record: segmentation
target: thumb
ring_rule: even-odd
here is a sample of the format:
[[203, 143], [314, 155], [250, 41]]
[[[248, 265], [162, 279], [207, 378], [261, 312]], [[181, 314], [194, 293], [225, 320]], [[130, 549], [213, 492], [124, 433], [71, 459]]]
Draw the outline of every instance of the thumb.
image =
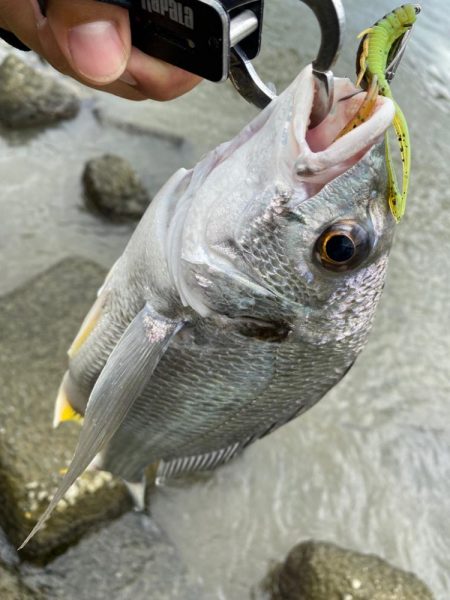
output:
[[47, 13], [48, 23], [59, 47], [66, 59], [80, 79], [92, 84], [101, 85], [113, 82], [122, 75], [126, 67], [131, 51], [131, 44], [128, 12], [122, 8], [99, 2], [95, 0], [48, 0], [47, 5]]

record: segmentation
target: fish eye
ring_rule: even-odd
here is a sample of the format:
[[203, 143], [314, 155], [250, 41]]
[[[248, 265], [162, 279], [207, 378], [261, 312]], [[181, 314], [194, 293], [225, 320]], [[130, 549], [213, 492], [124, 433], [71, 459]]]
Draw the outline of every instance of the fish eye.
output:
[[341, 221], [330, 226], [321, 234], [316, 243], [314, 253], [316, 258], [325, 269], [339, 272], [354, 269], [367, 257], [370, 250], [370, 237], [367, 231], [354, 221]]

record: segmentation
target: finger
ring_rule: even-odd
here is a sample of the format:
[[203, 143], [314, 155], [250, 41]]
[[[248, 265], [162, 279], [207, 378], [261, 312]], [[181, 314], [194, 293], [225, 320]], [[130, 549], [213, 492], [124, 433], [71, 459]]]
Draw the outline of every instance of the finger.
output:
[[[39, 40], [42, 51], [41, 52], [52, 66], [62, 73], [75, 79], [81, 83], [87, 84], [84, 78], [80, 76], [74, 71], [69, 63], [60, 51], [59, 46], [47, 22], [43, 23], [38, 29]], [[120, 78], [110, 84], [88, 84], [90, 87], [122, 97], [126, 99], [139, 101], [149, 98], [145, 94], [140, 91], [135, 81], [122, 74]]]
[[[31, 0], [35, 5], [35, 11], [37, 23], [37, 30], [41, 50], [40, 52], [48, 61], [52, 66], [62, 73], [75, 79], [81, 83], [86, 84], [86, 81], [76, 73], [60, 50], [59, 46], [48, 23], [48, 20], [43, 18], [39, 11], [37, 0]], [[147, 99], [147, 96], [137, 89], [136, 83], [123, 75], [118, 80], [110, 84], [99, 84], [101, 85], [89, 84], [90, 87], [116, 95], [129, 100], [140, 101]]]
[[148, 100], [148, 96], [144, 94], [135, 87], [119, 80], [105, 86], [97, 86], [91, 85], [93, 88], [103, 92], [107, 92], [126, 99], [135, 101], [139, 101]]
[[89, 84], [102, 85], [110, 83], [118, 79], [124, 72], [130, 55], [131, 47], [130, 31], [128, 13], [125, 9], [115, 6], [91, 0], [49, 0], [47, 4], [47, 13], [48, 23], [61, 52], [79, 79]]
[[[58, 0], [48, 1], [49, 12], [53, 11], [53, 20], [47, 19], [41, 14], [37, 0], [0, 0], [0, 26], [11, 31], [28, 46], [45, 58], [51, 65], [61, 72], [85, 84], [131, 100], [141, 100], [148, 98], [159, 100], [169, 100], [185, 93], [199, 83], [200, 78], [157, 59], [146, 55], [133, 47], [125, 72], [121, 73], [118, 79], [115, 74], [106, 78], [100, 76], [100, 81], [88, 78], [81, 72], [75, 69], [68, 45], [69, 31], [80, 24], [80, 8], [88, 6], [90, 11], [83, 10], [82, 20], [96, 17], [97, 21], [88, 22], [98, 22], [99, 15], [104, 18], [108, 17], [113, 18], [112, 14], [105, 15], [104, 8], [119, 12], [119, 19], [125, 16], [126, 26], [120, 25], [121, 40], [129, 40], [128, 12], [122, 9], [91, 0]], [[61, 18], [59, 14], [61, 5], [65, 5], [67, 14]], [[78, 12], [74, 16], [74, 10], [69, 10], [67, 6], [78, 8]], [[95, 52], [88, 52], [90, 62]], [[105, 53], [100, 50], [100, 54], [104, 57]], [[117, 72], [122, 71], [122, 65]]]
[[[82, 83], [87, 83], [84, 79], [75, 73], [68, 61], [62, 53], [53, 33], [49, 26], [48, 21], [41, 13], [38, 5], [37, 0], [0, 0], [0, 26], [7, 30], [12, 32], [24, 43], [47, 60], [51, 65], [62, 73], [76, 79]], [[147, 97], [134, 86], [129, 85], [119, 80], [111, 84], [98, 86], [91, 83], [91, 87], [103, 90], [124, 98], [132, 100], [143, 100]]]
[[37, 32], [37, 21], [35, 11], [37, 4], [34, 5], [35, 0], [0, 0], [0, 26], [16, 35], [23, 43], [34, 50], [39, 51], [40, 49]]
[[147, 97], [155, 100], [164, 101], [173, 99], [189, 91], [201, 81], [201, 78], [186, 71], [155, 58], [145, 54], [136, 48], [132, 48], [131, 55], [127, 67], [127, 74], [133, 78], [135, 82], [135, 86]]
[[184, 94], [200, 82], [200, 78], [145, 54], [131, 47], [128, 12], [120, 8], [91, 0], [49, 0], [47, 12], [49, 23], [63, 54], [81, 79], [95, 85], [102, 85], [118, 79], [134, 88], [134, 93], [127, 89], [126, 94], [134, 96], [137, 90], [145, 97], [158, 100], [168, 100]]

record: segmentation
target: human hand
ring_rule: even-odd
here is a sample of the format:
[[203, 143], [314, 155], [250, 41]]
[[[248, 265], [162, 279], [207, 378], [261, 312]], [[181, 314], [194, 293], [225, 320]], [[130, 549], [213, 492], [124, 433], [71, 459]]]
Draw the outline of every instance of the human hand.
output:
[[128, 10], [92, 0], [48, 0], [46, 18], [42, 15], [37, 0], [0, 0], [0, 27], [12, 32], [25, 44], [43, 57], [56, 69], [91, 87], [133, 100], [153, 99], [158, 100], [170, 100], [187, 92], [200, 82], [200, 78], [185, 71], [146, 54], [131, 46]]

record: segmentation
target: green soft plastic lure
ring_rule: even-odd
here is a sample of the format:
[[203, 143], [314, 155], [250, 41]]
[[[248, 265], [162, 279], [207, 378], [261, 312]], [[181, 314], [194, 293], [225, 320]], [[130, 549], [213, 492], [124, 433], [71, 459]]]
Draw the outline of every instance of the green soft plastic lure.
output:
[[388, 174], [388, 200], [391, 211], [397, 223], [404, 214], [409, 183], [411, 159], [411, 147], [407, 122], [401, 109], [394, 99], [389, 84], [389, 69], [400, 58], [404, 48], [405, 37], [411, 29], [420, 10], [420, 6], [411, 4], [405, 4], [387, 14], [370, 28], [360, 33], [361, 41], [357, 55], [357, 68], [359, 72], [356, 84], [370, 90], [371, 96], [378, 94], [391, 98], [395, 105], [395, 113], [393, 124], [399, 144], [402, 163], [402, 189], [400, 193], [398, 186], [389, 146], [388, 134], [386, 134], [386, 159]]

